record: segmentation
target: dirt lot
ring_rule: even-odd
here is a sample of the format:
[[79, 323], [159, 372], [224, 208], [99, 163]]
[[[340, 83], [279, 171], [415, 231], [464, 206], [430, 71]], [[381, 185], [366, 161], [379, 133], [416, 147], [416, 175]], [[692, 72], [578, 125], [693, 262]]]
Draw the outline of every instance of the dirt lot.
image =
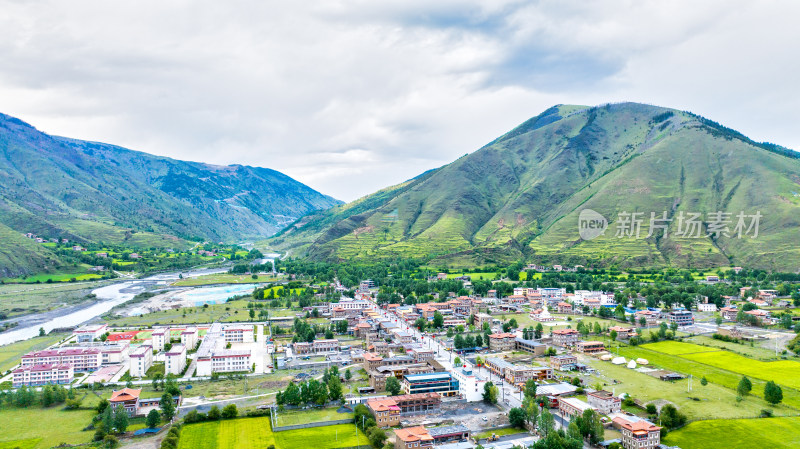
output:
[[460, 401], [448, 401], [443, 403], [440, 410], [432, 414], [413, 416], [408, 417], [403, 420], [411, 425], [436, 425], [463, 424], [473, 432], [483, 431], [483, 430], [508, 424], [507, 414], [495, 406], [488, 405], [481, 402], [467, 403]]

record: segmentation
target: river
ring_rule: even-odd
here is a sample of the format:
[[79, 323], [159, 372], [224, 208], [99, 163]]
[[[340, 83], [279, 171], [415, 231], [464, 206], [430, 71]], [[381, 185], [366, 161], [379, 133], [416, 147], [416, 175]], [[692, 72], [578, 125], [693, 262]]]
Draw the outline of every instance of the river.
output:
[[23, 321], [31, 324], [22, 324], [12, 330], [0, 334], [0, 346], [32, 338], [38, 335], [41, 327], [48, 333], [54, 329], [77, 326], [109, 311], [114, 307], [129, 301], [144, 290], [148, 285], [167, 285], [178, 278], [181, 274], [185, 277], [191, 277], [208, 274], [223, 273], [228, 269], [203, 269], [199, 270], [187, 271], [160, 274], [141, 279], [126, 281], [99, 288], [92, 291], [100, 300], [88, 306], [79, 306], [77, 310], [64, 312], [58, 310], [19, 318]]

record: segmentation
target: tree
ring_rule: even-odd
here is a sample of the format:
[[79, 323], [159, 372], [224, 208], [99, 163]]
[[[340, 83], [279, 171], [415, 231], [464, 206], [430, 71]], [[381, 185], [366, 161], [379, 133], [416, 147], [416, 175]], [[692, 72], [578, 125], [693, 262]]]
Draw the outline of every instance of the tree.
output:
[[107, 449], [114, 449], [118, 447], [119, 446], [119, 442], [117, 438], [113, 435], [106, 435], [103, 439], [103, 447]]
[[207, 414], [208, 419], [211, 420], [219, 420], [221, 417], [221, 412], [218, 406], [214, 405], [209, 411]]
[[483, 347], [483, 340], [480, 334], [478, 334], [474, 337], [475, 347], [481, 348], [479, 347]]
[[40, 327], [39, 332], [39, 336], [42, 337], [46, 335], [46, 333], [44, 329], [45, 328]]
[[715, 322], [717, 326], [720, 326], [722, 324], [723, 320], [721, 316], [717, 316], [715, 319]]
[[618, 334], [616, 330], [611, 330], [610, 335], [610, 337], [612, 341], [616, 341]]
[[228, 404], [222, 409], [221, 413], [221, 417], [224, 419], [232, 419], [237, 417], [238, 415], [238, 410], [236, 405], [234, 404]]
[[367, 430], [367, 437], [373, 447], [377, 449], [381, 449], [383, 446], [387, 438], [387, 436], [384, 430], [376, 426]]
[[454, 366], [460, 366], [461, 364], [461, 360], [459, 356], [455, 357], [454, 362], [453, 361]]
[[365, 423], [367, 419], [371, 418], [372, 416], [368, 408], [363, 404], [358, 404], [354, 409], [354, 421], [357, 425], [363, 429], [363, 423]]
[[161, 373], [157, 373], [153, 375], [152, 385], [153, 389], [157, 391], [159, 387], [164, 385], [163, 376]]
[[604, 429], [599, 416], [593, 409], [588, 409], [584, 411], [582, 415], [574, 419], [573, 421], [577, 426], [581, 436], [589, 441], [590, 445], [595, 445], [604, 439]]
[[546, 438], [554, 429], [555, 425], [555, 420], [551, 413], [545, 408], [540, 414], [538, 420], [537, 426], [541, 435]]
[[328, 396], [331, 401], [335, 401], [341, 399], [343, 396], [343, 389], [338, 374], [335, 376], [331, 376], [327, 384], [328, 388]]
[[542, 337], [543, 330], [543, 326], [541, 323], [537, 323], [537, 325], [535, 329], [534, 335], [536, 339], [541, 339]]
[[524, 429], [527, 416], [525, 411], [521, 408], [517, 408], [515, 407], [510, 410], [508, 414], [509, 420], [512, 427]]
[[496, 404], [498, 401], [499, 388], [495, 386], [492, 382], [488, 382], [484, 384], [483, 401], [489, 404]]
[[781, 402], [783, 398], [782, 390], [781, 387], [776, 384], [772, 381], [768, 381], [764, 388], [764, 399], [771, 404], [775, 405]]
[[440, 312], [436, 311], [434, 314], [433, 321], [433, 327], [437, 329], [441, 329], [443, 326], [444, 322], [444, 318], [442, 314]]
[[105, 434], [109, 434], [112, 430], [114, 425], [113, 419], [114, 412], [113, 407], [108, 406], [104, 411], [101, 419], [102, 425], [102, 430]]
[[98, 414], [102, 414], [105, 410], [110, 404], [108, 400], [106, 399], [101, 399], [95, 408]]
[[708, 381], [705, 376], [703, 376], [700, 382], [702, 386], [706, 386], [708, 383]]
[[160, 406], [162, 413], [164, 417], [165, 421], [171, 421], [174, 416], [175, 412], [175, 406], [173, 401], [173, 397], [168, 393], [165, 392], [161, 397]]
[[641, 327], [645, 327], [647, 325], [647, 321], [645, 317], [643, 316], [639, 318], [639, 323]]
[[389, 376], [386, 381], [385, 389], [393, 396], [399, 395], [401, 390], [401, 385], [397, 378], [393, 376]]
[[530, 379], [525, 383], [524, 392], [524, 396], [526, 397], [535, 398], [536, 396], [537, 385], [535, 380], [531, 379]]
[[[160, 415], [158, 411], [154, 409], [151, 409], [146, 418], [146, 426], [149, 428], [157, 428], [160, 423]], [[197, 414], [196, 410], [193, 411]]]
[[662, 407], [659, 417], [662, 425], [669, 430], [671, 430], [682, 426], [686, 423], [687, 417], [681, 413], [671, 404], [667, 404]]
[[752, 388], [752, 384], [750, 380], [745, 376], [743, 376], [739, 383], [737, 387], [737, 392], [741, 397], [747, 396], [751, 392]]
[[453, 344], [454, 348], [458, 350], [464, 348], [464, 343], [465, 343], [463, 338], [461, 334], [457, 334], [453, 340]]
[[129, 422], [127, 413], [123, 407], [116, 407], [114, 414], [114, 426], [118, 433], [124, 433], [127, 429]]
[[349, 382], [350, 381], [352, 377], [352, 374], [349, 367], [345, 371], [345, 380]]

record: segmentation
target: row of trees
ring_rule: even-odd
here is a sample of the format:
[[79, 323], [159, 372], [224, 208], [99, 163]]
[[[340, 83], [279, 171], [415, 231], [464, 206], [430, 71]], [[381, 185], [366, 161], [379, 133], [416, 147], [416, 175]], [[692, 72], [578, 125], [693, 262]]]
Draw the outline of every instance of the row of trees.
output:
[[329, 401], [334, 401], [342, 399], [343, 395], [343, 389], [338, 371], [338, 367], [334, 366], [324, 372], [322, 381], [313, 379], [300, 383], [299, 386], [292, 381], [285, 390], [278, 392], [276, 396], [276, 403], [280, 406], [288, 405], [297, 406], [304, 404], [309, 405], [316, 405], [320, 406], [324, 405]]

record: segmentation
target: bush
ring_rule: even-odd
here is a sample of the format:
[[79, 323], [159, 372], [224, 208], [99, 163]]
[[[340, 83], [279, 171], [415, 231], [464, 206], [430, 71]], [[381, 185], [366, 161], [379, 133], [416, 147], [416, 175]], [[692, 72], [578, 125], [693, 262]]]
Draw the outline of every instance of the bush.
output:
[[215, 405], [210, 409], [206, 417], [210, 420], [219, 420], [221, 417], [221, 413], [219, 408]]
[[763, 418], [768, 418], [773, 416], [773, 411], [769, 409], [762, 409], [760, 415]]
[[238, 415], [238, 410], [235, 404], [230, 404], [225, 406], [222, 410], [221, 415], [223, 419], [232, 419], [237, 417]]

